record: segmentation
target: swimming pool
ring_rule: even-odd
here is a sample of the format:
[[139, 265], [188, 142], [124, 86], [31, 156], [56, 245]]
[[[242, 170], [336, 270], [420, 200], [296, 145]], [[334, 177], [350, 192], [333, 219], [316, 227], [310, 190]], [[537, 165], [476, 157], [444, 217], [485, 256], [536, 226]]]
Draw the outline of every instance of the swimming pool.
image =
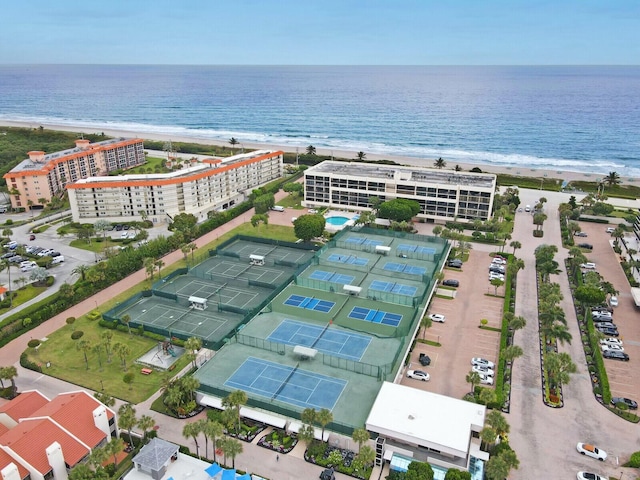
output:
[[343, 216], [333, 216], [326, 218], [326, 223], [330, 225], [337, 226], [341, 226], [348, 222], [351, 219], [347, 217]]

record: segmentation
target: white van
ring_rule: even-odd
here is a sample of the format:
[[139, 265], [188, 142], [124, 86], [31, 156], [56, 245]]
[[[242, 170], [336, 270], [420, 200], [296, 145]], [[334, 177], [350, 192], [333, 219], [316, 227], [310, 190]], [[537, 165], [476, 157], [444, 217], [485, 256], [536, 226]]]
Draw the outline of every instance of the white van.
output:
[[63, 255], [58, 255], [60, 256], [53, 257], [51, 263], [52, 264], [57, 264], [62, 263], [65, 261]]
[[29, 261], [25, 262], [21, 262], [20, 266], [20, 270], [23, 272], [27, 272], [32, 270], [38, 267], [37, 263], [32, 261]]
[[280, 212], [284, 212], [285, 210], [286, 209], [282, 206], [276, 205], [273, 208], [272, 206], [272, 210]]

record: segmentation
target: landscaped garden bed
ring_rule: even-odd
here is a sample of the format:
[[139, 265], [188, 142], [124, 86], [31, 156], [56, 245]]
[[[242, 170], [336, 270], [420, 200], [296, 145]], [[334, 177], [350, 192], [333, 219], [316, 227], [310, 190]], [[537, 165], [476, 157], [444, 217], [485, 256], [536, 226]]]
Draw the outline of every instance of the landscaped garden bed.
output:
[[268, 434], [264, 436], [258, 441], [258, 445], [284, 454], [289, 453], [297, 445], [298, 441], [296, 434], [287, 434], [283, 429], [275, 429]]
[[266, 425], [252, 420], [243, 418], [241, 423], [240, 432], [237, 432], [237, 429], [229, 430], [225, 429], [225, 433], [230, 436], [246, 442], [251, 443], [262, 431], [266, 429]]
[[304, 457], [306, 461], [327, 468], [333, 467], [338, 472], [360, 479], [368, 479], [371, 475], [373, 464], [363, 466], [358, 460], [355, 452], [349, 450], [331, 446], [327, 443], [313, 440], [305, 452]]

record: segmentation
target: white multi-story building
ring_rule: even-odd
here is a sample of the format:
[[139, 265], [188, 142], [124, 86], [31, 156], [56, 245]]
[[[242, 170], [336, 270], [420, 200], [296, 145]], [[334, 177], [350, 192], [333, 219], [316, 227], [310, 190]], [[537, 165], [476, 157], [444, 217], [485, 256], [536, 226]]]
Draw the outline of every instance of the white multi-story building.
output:
[[129, 221], [142, 219], [142, 211], [152, 222], [167, 222], [176, 214], [187, 213], [203, 219], [209, 211], [227, 209], [245, 200], [253, 190], [283, 176], [283, 152], [262, 150], [221, 159], [209, 159], [197, 164], [169, 173], [90, 177], [67, 186], [74, 221], [85, 221], [95, 219], [104, 219], [110, 221]]
[[475, 219], [486, 220], [491, 217], [497, 177], [493, 174], [464, 172], [418, 167], [325, 161], [306, 170], [304, 178], [304, 198], [303, 205], [309, 207], [328, 207], [363, 211], [371, 209], [370, 197], [376, 197], [382, 201], [387, 201], [399, 198], [414, 200], [420, 204], [420, 212], [416, 217], [432, 221], [442, 222], [456, 219], [470, 221]]

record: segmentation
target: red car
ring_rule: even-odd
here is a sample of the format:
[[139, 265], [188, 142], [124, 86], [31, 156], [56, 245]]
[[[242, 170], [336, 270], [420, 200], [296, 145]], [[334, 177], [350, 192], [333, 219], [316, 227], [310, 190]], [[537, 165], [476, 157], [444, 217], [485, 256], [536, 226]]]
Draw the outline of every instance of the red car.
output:
[[30, 234], [29, 239], [31, 241], [35, 240], [36, 239], [36, 235], [34, 234]]

